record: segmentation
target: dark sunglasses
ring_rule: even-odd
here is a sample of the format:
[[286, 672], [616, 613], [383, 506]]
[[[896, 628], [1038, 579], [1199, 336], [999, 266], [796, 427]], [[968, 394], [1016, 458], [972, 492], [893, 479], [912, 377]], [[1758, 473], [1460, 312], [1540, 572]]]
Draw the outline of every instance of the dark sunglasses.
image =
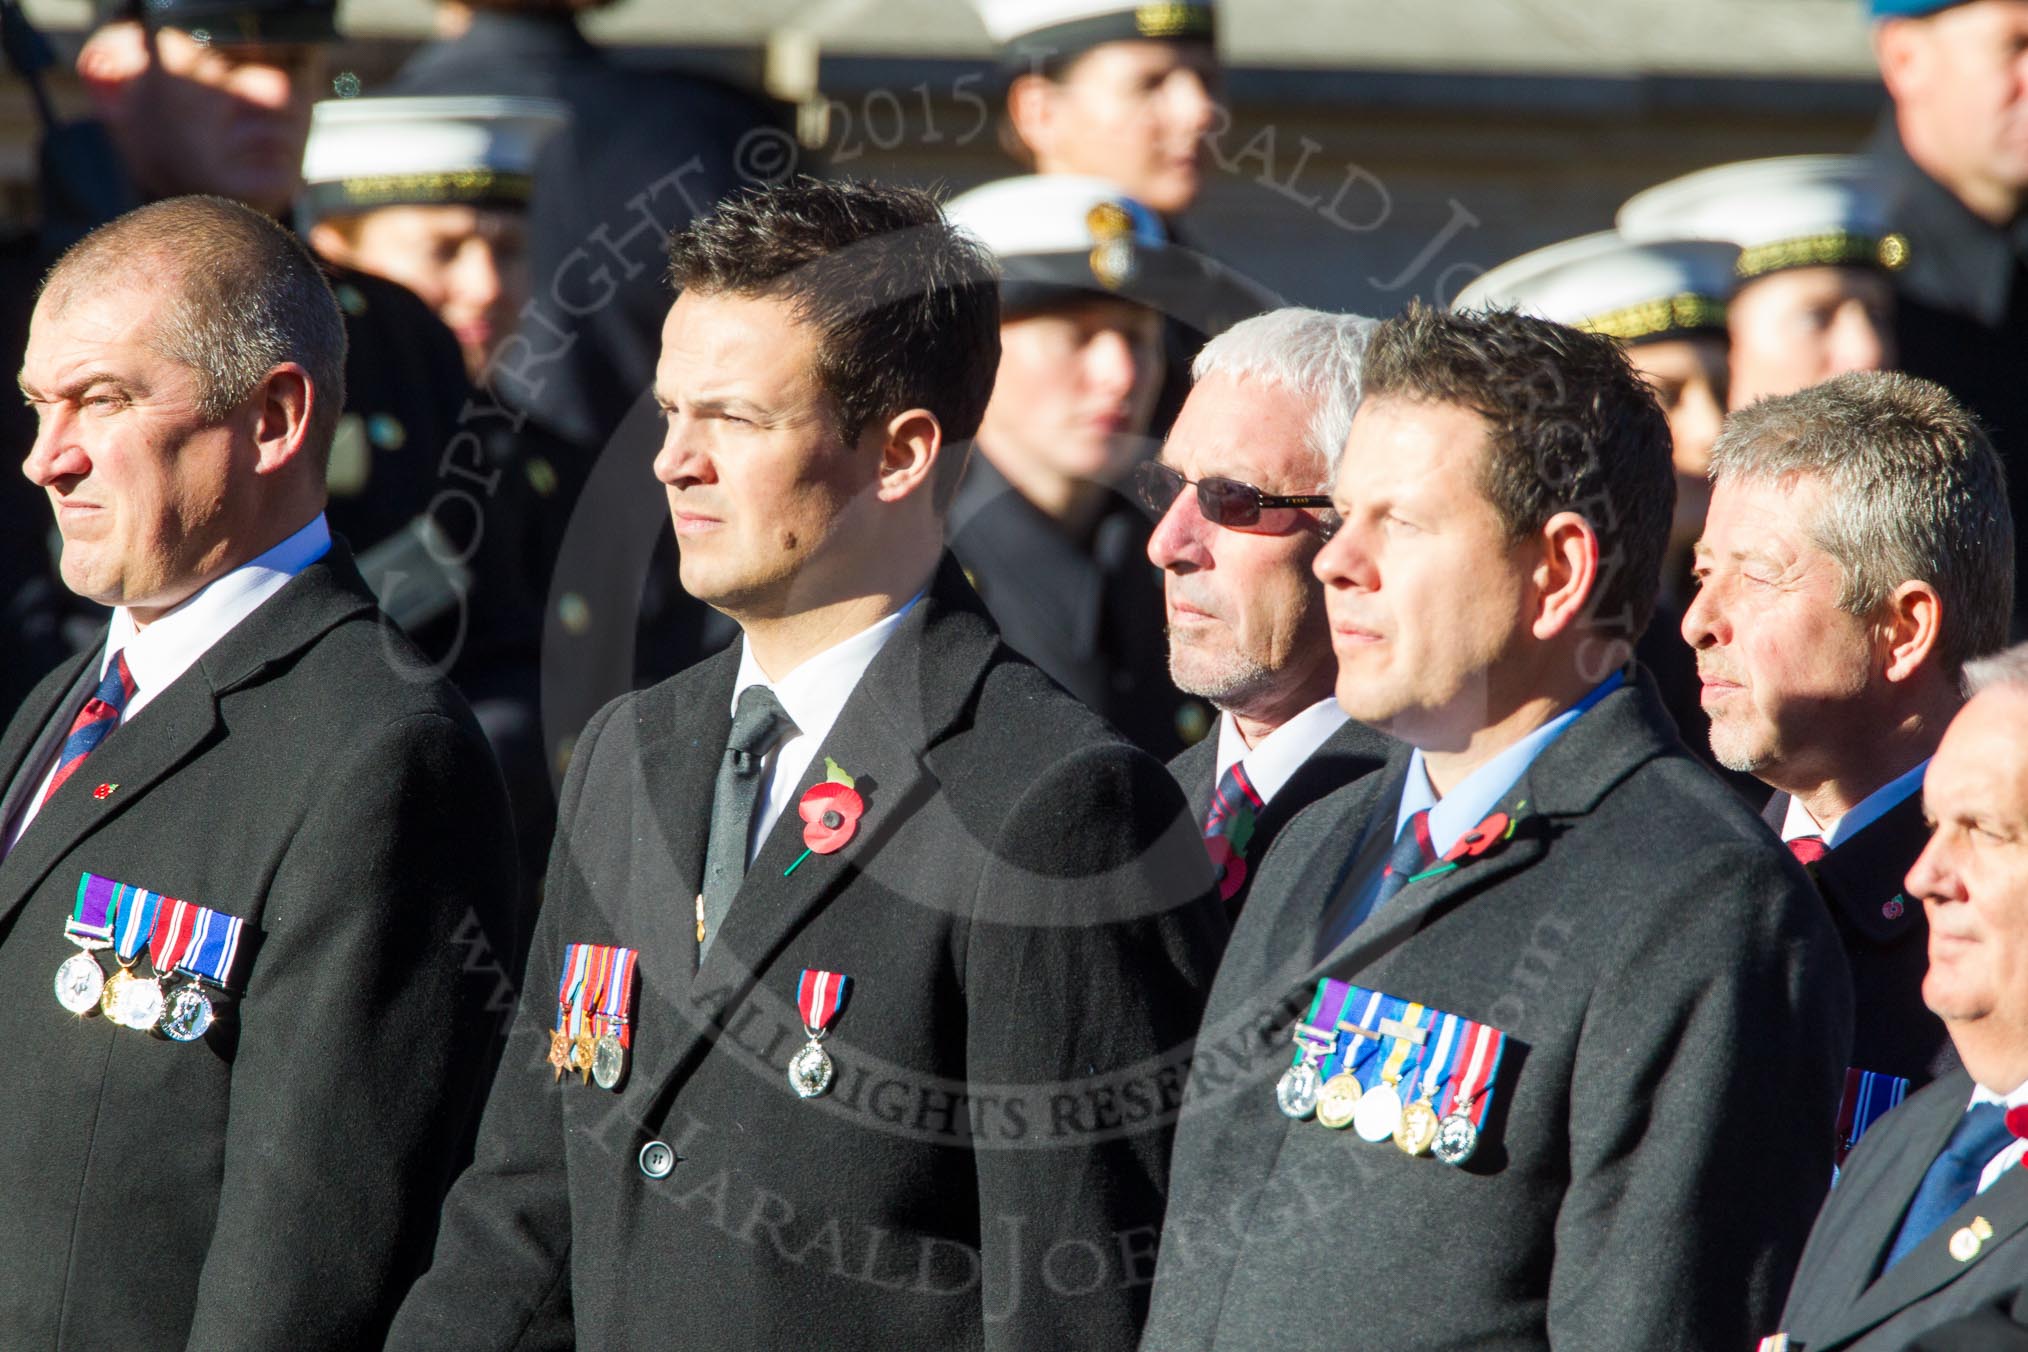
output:
[[1186, 487], [1195, 487], [1200, 512], [1209, 523], [1229, 529], [1276, 534], [1289, 528], [1290, 516], [1281, 514], [1294, 509], [1319, 509], [1323, 515], [1310, 519], [1326, 539], [1332, 534], [1339, 522], [1327, 495], [1269, 495], [1247, 483], [1217, 476], [1191, 482], [1172, 467], [1153, 461], [1143, 461], [1134, 469], [1134, 484], [1141, 501], [1159, 518], [1166, 513]]

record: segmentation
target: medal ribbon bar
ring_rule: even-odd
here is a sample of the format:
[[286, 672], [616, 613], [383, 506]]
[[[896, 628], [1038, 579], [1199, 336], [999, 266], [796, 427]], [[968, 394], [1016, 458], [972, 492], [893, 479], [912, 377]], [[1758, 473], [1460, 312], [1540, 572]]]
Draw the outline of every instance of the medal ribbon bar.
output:
[[638, 954], [633, 948], [621, 947], [609, 950], [612, 956], [601, 1002], [601, 1013], [605, 1031], [617, 1036], [622, 1047], [630, 1047], [630, 1018], [631, 990]]
[[840, 1012], [849, 992], [850, 976], [817, 969], [804, 969], [799, 979], [797, 997], [798, 1007], [805, 1026], [812, 1036], [827, 1030]]
[[185, 973], [223, 989], [232, 987], [234, 969], [241, 946], [245, 922], [242, 918], [195, 905], [191, 939], [176, 966]]
[[1459, 1062], [1463, 1072], [1453, 1077], [1444, 1114], [1456, 1113], [1467, 1117], [1475, 1128], [1482, 1127], [1492, 1100], [1494, 1082], [1506, 1035], [1499, 1030], [1475, 1021], [1466, 1021], [1460, 1040]]
[[156, 914], [162, 898], [161, 894], [123, 884], [116, 884], [114, 905], [118, 909], [114, 927], [114, 952], [123, 966], [135, 961], [142, 947], [152, 936]]
[[72, 915], [65, 923], [65, 935], [75, 941], [108, 942], [112, 939], [113, 919], [113, 905], [118, 885], [111, 880], [86, 872], [81, 875]]
[[174, 970], [184, 959], [196, 938], [198, 914], [203, 909], [187, 902], [166, 897], [159, 908], [149, 947], [151, 960], [157, 972], [166, 974]]

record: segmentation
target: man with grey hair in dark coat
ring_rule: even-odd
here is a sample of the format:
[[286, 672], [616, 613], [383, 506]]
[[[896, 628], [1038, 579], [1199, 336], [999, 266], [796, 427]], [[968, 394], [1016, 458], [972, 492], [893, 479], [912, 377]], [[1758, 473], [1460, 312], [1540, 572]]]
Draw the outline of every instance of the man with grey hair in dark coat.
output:
[[1693, 562], [1697, 589], [1681, 627], [1696, 653], [1713, 754], [1726, 767], [1754, 775], [1777, 790], [1763, 816], [1815, 878], [1843, 942], [1856, 990], [1853, 1058], [1840, 1111], [1837, 1147], [1841, 1159], [1878, 1115], [1956, 1062], [1942, 1024], [1920, 999], [1927, 936], [1923, 907], [1903, 889], [1903, 878], [1928, 838], [1920, 791], [1924, 771], [1951, 718], [1964, 705], [1964, 664], [2004, 643], [2012, 605], [2015, 537], [2003, 468], [1981, 428], [1943, 388], [1905, 374], [1865, 371], [1761, 402], [1733, 415], [1714, 448], [1712, 505]]
[[1509, 313], [1443, 316], [1417, 305], [1380, 326], [1365, 358], [1365, 391], [1331, 495], [1342, 524], [1318, 557], [1345, 711], [1407, 742], [1383, 770], [1322, 800], [1288, 827], [1264, 861], [1208, 1003], [1183, 1110], [1146, 1349], [1294, 1347], [1704, 1349], [1742, 1345], [1769, 1326], [1830, 1175], [1832, 1114], [1849, 1038], [1850, 992], [1836, 938], [1801, 869], [1682, 745], [1650, 679], [1628, 657], [1652, 611], [1674, 495], [1665, 417], [1613, 340]]

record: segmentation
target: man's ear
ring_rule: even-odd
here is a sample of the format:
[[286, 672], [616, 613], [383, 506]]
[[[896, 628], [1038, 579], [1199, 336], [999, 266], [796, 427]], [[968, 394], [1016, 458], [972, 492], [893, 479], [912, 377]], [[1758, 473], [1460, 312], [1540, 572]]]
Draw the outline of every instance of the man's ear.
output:
[[1550, 639], [1580, 623], [1594, 600], [1600, 583], [1601, 553], [1598, 536], [1588, 520], [1576, 512], [1564, 511], [1553, 514], [1537, 534], [1540, 554], [1534, 574], [1537, 596], [1533, 633], [1538, 639]]
[[1884, 84], [1890, 96], [1898, 100], [1911, 91], [1911, 82], [1921, 80], [1924, 32], [1920, 20], [1897, 19], [1876, 20], [1870, 36], [1873, 53]]
[[1943, 616], [1941, 596], [1934, 587], [1925, 582], [1909, 580], [1894, 589], [1883, 605], [1875, 630], [1878, 653], [1884, 676], [1891, 682], [1903, 682], [1915, 676], [1933, 657], [1938, 646]]
[[76, 71], [91, 100], [96, 114], [101, 118], [117, 116], [124, 106], [135, 81], [151, 67], [152, 56], [146, 33], [138, 22], [125, 20], [104, 25], [91, 35], [80, 50], [76, 62]]
[[315, 389], [305, 368], [295, 363], [285, 363], [272, 369], [252, 398], [253, 435], [257, 451], [256, 474], [272, 475], [299, 461], [307, 445], [311, 415], [323, 393]]
[[935, 415], [927, 410], [918, 408], [905, 411], [893, 418], [879, 431], [881, 460], [876, 488], [880, 501], [898, 502], [918, 492], [929, 492], [943, 451], [941, 426]]
[[346, 234], [328, 221], [319, 221], [311, 226], [306, 239], [314, 252], [329, 262], [344, 266], [352, 266], [354, 262], [354, 253], [351, 242]]

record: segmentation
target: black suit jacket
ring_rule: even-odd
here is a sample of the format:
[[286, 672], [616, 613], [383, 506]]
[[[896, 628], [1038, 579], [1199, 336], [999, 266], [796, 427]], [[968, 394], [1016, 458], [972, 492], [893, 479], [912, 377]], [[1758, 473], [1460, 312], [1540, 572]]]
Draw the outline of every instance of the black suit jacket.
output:
[[[1922, 902], [1905, 892], [1904, 879], [1929, 839], [1919, 790], [1832, 850], [1811, 870], [1830, 911], [1844, 949], [1853, 980], [1855, 1009], [1852, 1063], [1857, 1068], [1905, 1077], [1917, 1088], [1959, 1064], [1942, 1022], [1924, 1004], [1920, 990], [1927, 968], [1927, 924]], [[1778, 833], [1787, 814], [1791, 795], [1778, 792], [1769, 802], [1762, 816]]]
[[[1371, 875], [1347, 861], [1385, 857], [1410, 756], [1404, 747], [1384, 770], [1322, 800], [1287, 827], [1264, 863], [1208, 1004], [1176, 1148], [1167, 1225], [1144, 1348], [1160, 1349], [1356, 1346], [1375, 1349], [1740, 1348], [1769, 1327], [1832, 1169], [1830, 1134], [1849, 1037], [1850, 993], [1836, 939], [1804, 875], [1746, 808], [1687, 755], [1645, 676], [1608, 695], [1544, 749], [1502, 803], [1517, 825], [1510, 841], [1451, 872], [1411, 883], [1335, 948], [1319, 938], [1335, 897]], [[1325, 975], [1492, 1024], [1510, 1035], [1490, 1116], [1473, 1159], [1457, 1168], [1279, 1113], [1272, 1086], [1291, 1058], [1290, 1028]]]
[[[1973, 1087], [1970, 1077], [1959, 1069], [1935, 1081], [1878, 1122], [1854, 1150], [1812, 1233], [1780, 1323], [1798, 1352], [1840, 1352], [1844, 1349], [1901, 1349], [1908, 1346], [2003, 1348], [2010, 1346], [2001, 1307], [2020, 1304], [2028, 1284], [2028, 1175], [2018, 1166], [2005, 1172], [1986, 1192], [1973, 1198], [1884, 1274], [1877, 1271], [1925, 1174], [1963, 1116]], [[1982, 1216], [1994, 1233], [1964, 1262], [1950, 1255], [1951, 1236]], [[1944, 1337], [1945, 1327], [1962, 1318], [1993, 1337], [1954, 1343]]]
[[[800, 787], [822, 779], [827, 756], [856, 777], [867, 807], [854, 838], [839, 853], [802, 860], [802, 822], [789, 810], [766, 837], [700, 970], [692, 915], [739, 656], [732, 650], [600, 712], [581, 738], [563, 791], [560, 828], [521, 1013], [485, 1118], [476, 1161], [452, 1192], [434, 1265], [403, 1308], [391, 1345], [419, 1349], [703, 1347], [1055, 1348], [1131, 1346], [1145, 1302], [1182, 1061], [1225, 934], [1200, 841], [1170, 776], [1006, 649], [958, 571], [948, 564], [860, 680]], [[633, 1067], [616, 1093], [555, 1081], [544, 1060], [565, 944], [627, 944], [641, 953]], [[804, 968], [850, 975], [852, 995], [827, 1043], [839, 1078], [822, 1098], [798, 1099], [784, 1069], [805, 1039], [794, 999]], [[652, 1140], [679, 1156], [666, 1178], [645, 1177], [637, 1159]]]
[[[504, 798], [495, 766], [465, 705], [382, 621], [341, 543], [288, 584], [108, 737], [44, 807], [0, 866], [0, 1038], [8, 1048], [10, 1089], [0, 1137], [0, 1328], [9, 1347], [360, 1348], [379, 1339], [408, 1281], [422, 1268], [494, 1040], [493, 985], [464, 971], [491, 946], [501, 952], [515, 872]], [[51, 977], [73, 949], [62, 930], [86, 870], [247, 919], [244, 992], [203, 1040], [185, 1045], [70, 1015], [53, 999]], [[0, 741], [7, 818], [35, 787], [96, 670], [97, 649], [60, 667], [29, 697]]]
[[[1249, 871], [1228, 903], [1230, 913], [1237, 915], [1252, 887], [1253, 874], [1283, 827], [1312, 802], [1381, 768], [1397, 743], [1356, 720], [1348, 720], [1316, 749], [1259, 813], [1243, 859]], [[1201, 824], [1207, 815], [1216, 785], [1218, 726], [1215, 722], [1211, 732], [1169, 762], [1170, 770], [1184, 790], [1193, 818]]]

